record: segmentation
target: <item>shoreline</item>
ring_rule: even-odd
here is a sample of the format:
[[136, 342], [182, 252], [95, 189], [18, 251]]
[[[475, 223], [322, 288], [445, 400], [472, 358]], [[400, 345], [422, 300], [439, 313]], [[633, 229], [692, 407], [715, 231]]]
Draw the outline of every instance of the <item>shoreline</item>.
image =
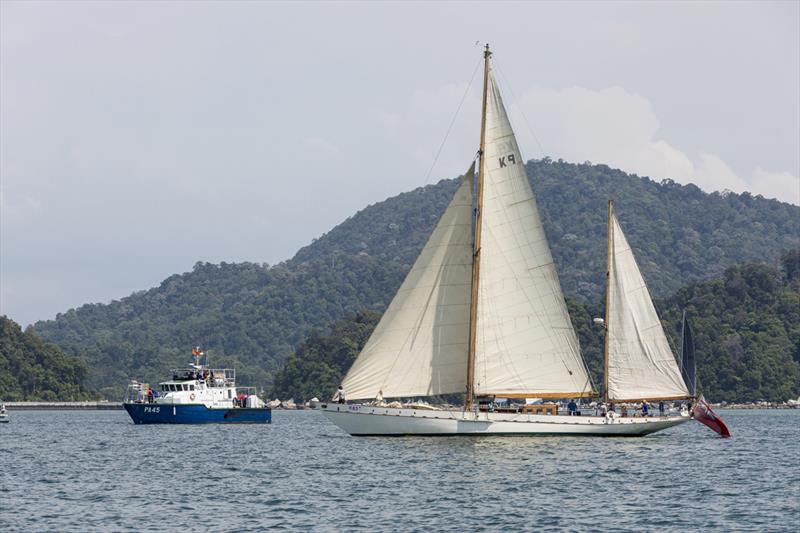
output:
[[9, 411], [15, 410], [19, 411], [26, 410], [123, 410], [122, 402], [95, 401], [69, 402], [50, 402], [34, 401], [32, 402], [0, 402], [4, 404]]

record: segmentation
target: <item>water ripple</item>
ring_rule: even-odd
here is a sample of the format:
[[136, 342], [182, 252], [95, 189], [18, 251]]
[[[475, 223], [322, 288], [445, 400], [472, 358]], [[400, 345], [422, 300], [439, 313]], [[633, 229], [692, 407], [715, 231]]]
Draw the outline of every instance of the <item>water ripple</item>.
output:
[[315, 412], [275, 412], [272, 426], [133, 426], [124, 412], [17, 412], [12, 413], [12, 423], [0, 426], [0, 455], [5, 466], [0, 473], [0, 531], [211, 530], [262, 531], [266, 529], [294, 531], [518, 531], [543, 530], [688, 531], [725, 530], [789, 531], [798, 518], [800, 475], [797, 460], [800, 411], [730, 411], [723, 414], [734, 432], [734, 439], [722, 440], [694, 422], [642, 439], [516, 438], [352, 438], [344, 435]]

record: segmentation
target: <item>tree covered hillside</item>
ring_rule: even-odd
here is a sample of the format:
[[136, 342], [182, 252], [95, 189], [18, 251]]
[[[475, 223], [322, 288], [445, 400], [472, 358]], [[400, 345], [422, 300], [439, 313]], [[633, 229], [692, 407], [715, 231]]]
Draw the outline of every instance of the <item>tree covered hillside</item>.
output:
[[681, 310], [685, 309], [693, 327], [698, 360], [698, 374], [703, 390], [710, 399], [737, 402], [758, 400], [781, 401], [800, 396], [800, 249], [784, 254], [780, 270], [761, 263], [728, 268], [722, 277], [711, 281], [693, 283], [681, 289], [662, 304], [663, 317], [679, 342]]
[[[364, 309], [382, 312], [432, 230], [457, 185], [456, 180], [444, 180], [367, 207], [299, 251], [294, 258], [278, 265], [197, 263], [193, 271], [166, 279], [160, 286], [107, 304], [89, 304], [58, 315], [55, 320], [36, 323], [35, 330], [44, 338], [89, 363], [92, 385], [110, 396], [119, 395], [128, 377], [158, 380], [168, 368], [185, 364], [190, 346], [203, 345], [215, 363], [236, 364], [242, 380], [258, 386], [267, 385], [292, 349], [314, 328], [322, 328], [349, 313]], [[800, 246], [800, 207], [745, 194], [706, 194], [693, 186], [681, 186], [670, 182], [658, 183], [600, 165], [579, 165], [544, 160], [527, 163], [566, 295], [591, 304], [601, 299], [605, 258], [606, 198], [615, 197], [617, 212], [654, 294], [663, 297], [689, 281], [718, 276], [732, 263], [752, 261], [776, 261], [782, 250]]]
[[404, 270], [397, 264], [382, 264], [373, 258], [357, 255], [341, 258], [334, 264], [322, 261], [272, 267], [250, 263], [222, 264], [197, 263], [192, 272], [173, 276], [163, 281], [159, 287], [137, 293], [107, 305], [99, 304], [86, 305], [59, 315], [54, 321], [37, 323], [35, 327], [45, 337], [87, 362], [92, 369], [91, 384], [110, 398], [120, 397], [129, 378], [135, 377], [152, 383], [164, 378], [168, 369], [183, 367], [189, 362], [191, 348], [198, 344], [205, 350], [211, 364], [237, 367], [237, 379], [242, 385], [266, 386], [289, 352], [314, 328], [329, 323], [355, 309], [384, 309], [389, 296], [402, 281]]
[[87, 389], [85, 384], [89, 371], [85, 364], [75, 358], [67, 357], [58, 347], [45, 343], [31, 330], [23, 332], [18, 324], [4, 316], [0, 316], [0, 400], [11, 401], [32, 401], [36, 400], [57, 401], [79, 401], [97, 397]]
[[361, 312], [350, 314], [330, 325], [326, 333], [316, 329], [297, 348], [288, 358], [276, 376], [269, 398], [289, 399], [293, 398], [309, 400], [315, 397], [319, 399], [329, 399], [340, 383], [343, 377], [365, 344], [380, 319], [380, 314], [373, 312]]
[[[720, 279], [692, 283], [661, 303], [666, 328], [672, 339], [673, 346], [679, 349], [682, 312], [686, 310], [695, 332], [699, 379], [702, 392], [712, 401], [747, 401], [758, 400], [781, 401], [800, 396], [800, 250], [783, 256], [783, 271], [761, 264], [730, 267]], [[335, 322], [326, 333], [315, 332], [298, 347], [276, 377], [272, 395], [284, 399], [291, 398], [307, 400], [313, 397], [326, 399], [331, 396], [377, 324], [377, 316], [356, 314]], [[600, 301], [593, 309], [576, 302], [569, 302], [570, 315], [579, 337], [584, 357], [598, 387], [602, 387], [603, 351], [602, 331], [592, 324], [592, 317], [603, 315]]]
[[[800, 246], [800, 207], [744, 193], [707, 194], [694, 185], [681, 185], [669, 180], [658, 182], [612, 169], [605, 165], [573, 164], [547, 159], [528, 161], [526, 168], [542, 214], [544, 224], [565, 293], [591, 303], [603, 294], [606, 263], [607, 200], [612, 198], [619, 219], [654, 295], [664, 297], [689, 281], [707, 279], [721, 275], [727, 266], [754, 261], [777, 261], [781, 252]], [[410, 264], [416, 257], [457, 186], [456, 180], [444, 180], [435, 185], [414, 190], [366, 208], [298, 252], [292, 261], [306, 261], [362, 253], [381, 259]]]

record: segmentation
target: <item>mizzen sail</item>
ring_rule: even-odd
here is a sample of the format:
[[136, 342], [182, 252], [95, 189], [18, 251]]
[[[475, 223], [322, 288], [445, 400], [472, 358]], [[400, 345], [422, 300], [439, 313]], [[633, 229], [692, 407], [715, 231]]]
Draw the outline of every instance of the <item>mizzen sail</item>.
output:
[[606, 326], [607, 344], [607, 395], [610, 400], [674, 399], [682, 399], [690, 396], [634, 256], [614, 213], [609, 211], [610, 244]]
[[485, 149], [483, 158], [484, 184], [477, 321], [476, 328], [475, 393], [503, 396], [569, 397], [593, 395], [589, 377], [579, 351], [579, 344], [569, 316], [534, 195], [529, 184], [524, 164], [495, 79], [490, 71], [488, 78]]
[[380, 392], [383, 397], [411, 397], [464, 392], [466, 384], [466, 367], [469, 332], [469, 315], [473, 248], [472, 235], [472, 193], [474, 178], [474, 164], [470, 168], [413, 266], [370, 338], [345, 377], [343, 384], [349, 399], [369, 399], [377, 397]]

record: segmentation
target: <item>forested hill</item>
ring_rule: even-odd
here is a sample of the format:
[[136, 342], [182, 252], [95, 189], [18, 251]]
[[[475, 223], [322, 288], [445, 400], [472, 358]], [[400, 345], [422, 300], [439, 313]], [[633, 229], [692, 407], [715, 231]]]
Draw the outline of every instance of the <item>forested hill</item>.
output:
[[[526, 168], [537, 199], [564, 291], [590, 303], [602, 295], [606, 265], [607, 200], [612, 199], [619, 219], [654, 295], [666, 296], [687, 282], [720, 276], [728, 265], [756, 261], [776, 262], [781, 252], [800, 246], [800, 207], [750, 194], [718, 193], [707, 194], [694, 185], [681, 185], [669, 180], [658, 182], [612, 169], [605, 165], [574, 164], [546, 159], [528, 161]], [[443, 180], [437, 184], [402, 194], [364, 209], [298, 252], [292, 262], [364, 253], [374, 257], [408, 264], [414, 260], [455, 190], [457, 180]]]
[[72, 357], [68, 357], [56, 346], [44, 343], [32, 330], [23, 332], [18, 324], [4, 316], [0, 316], [0, 400], [11, 401], [32, 401], [36, 400], [57, 401], [77, 401], [97, 398], [85, 386], [89, 371], [84, 363]]
[[698, 375], [704, 391], [716, 401], [724, 400], [738, 402], [758, 400], [781, 401], [800, 396], [800, 249], [783, 254], [780, 270], [761, 264], [730, 267], [720, 279], [689, 284], [661, 304], [662, 317], [671, 327], [675, 339], [679, 339], [681, 311], [685, 309], [693, 327], [698, 355]]
[[[298, 252], [293, 259], [278, 265], [197, 263], [193, 271], [166, 279], [160, 286], [107, 304], [90, 304], [58, 315], [56, 320], [36, 323], [35, 329], [44, 338], [61, 346], [68, 354], [81, 356], [91, 367], [91, 384], [111, 396], [119, 394], [126, 380], [132, 376], [152, 381], [161, 378], [165, 369], [186, 363], [188, 348], [200, 343], [217, 363], [236, 364], [243, 382], [267, 386], [287, 355], [312, 330], [361, 309], [382, 311], [399, 285], [454, 191], [456, 180], [444, 180], [367, 207]], [[696, 187], [666, 182], [658, 183], [600, 165], [579, 165], [542, 160], [528, 162], [528, 172], [538, 199], [565, 293], [592, 304], [601, 298], [605, 258], [606, 198], [614, 198], [617, 212], [655, 296], [666, 296], [687, 282], [720, 275], [728, 265], [756, 260], [776, 264], [780, 252], [800, 246], [800, 207], [745, 194], [705, 194]]]
[[[679, 347], [682, 312], [686, 311], [695, 332], [700, 388], [709, 400], [738, 402], [756, 400], [783, 401], [800, 396], [800, 250], [783, 255], [781, 270], [761, 264], [729, 267], [720, 279], [692, 283], [661, 303], [666, 328], [675, 346]], [[334, 323], [325, 332], [315, 331], [299, 346], [276, 376], [272, 396], [287, 399], [329, 398], [360, 351], [377, 323], [378, 316], [369, 312], [350, 315]], [[570, 314], [578, 335], [584, 356], [596, 383], [602, 383], [602, 333], [592, 322], [592, 317], [602, 315], [602, 305], [593, 308], [571, 301]]]

